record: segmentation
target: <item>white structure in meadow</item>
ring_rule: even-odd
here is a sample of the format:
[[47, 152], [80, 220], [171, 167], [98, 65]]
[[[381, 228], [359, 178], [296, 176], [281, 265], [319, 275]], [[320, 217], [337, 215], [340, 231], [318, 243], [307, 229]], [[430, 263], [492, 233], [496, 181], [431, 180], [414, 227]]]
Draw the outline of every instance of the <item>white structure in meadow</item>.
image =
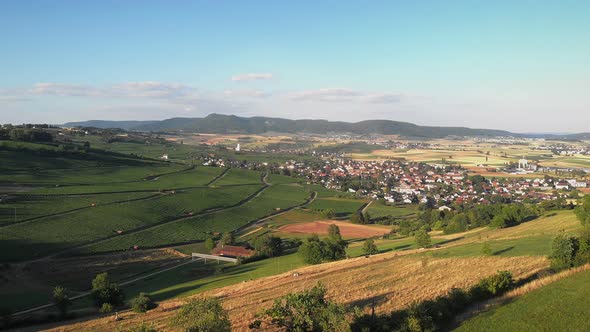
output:
[[168, 154], [164, 154], [161, 158], [163, 160], [167, 161], [169, 159]]
[[241, 148], [240, 149], [240, 144], [238, 143], [235, 149], [236, 152], [240, 152]]

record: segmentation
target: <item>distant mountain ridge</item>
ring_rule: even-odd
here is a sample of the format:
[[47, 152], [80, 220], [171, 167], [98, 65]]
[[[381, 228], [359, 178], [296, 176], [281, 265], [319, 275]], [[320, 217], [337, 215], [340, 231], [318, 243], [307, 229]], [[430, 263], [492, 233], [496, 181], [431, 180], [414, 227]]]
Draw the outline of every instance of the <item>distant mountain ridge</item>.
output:
[[[158, 121], [104, 121], [96, 120], [67, 123], [63, 126], [77, 127], [119, 128], [134, 131], [150, 131], [154, 132], [171, 131], [178, 131], [208, 133], [222, 133], [261, 134], [267, 132], [298, 133], [310, 133], [315, 134], [338, 133], [397, 135], [408, 137], [441, 138], [452, 136], [486, 136], [490, 137], [507, 136], [532, 137], [536, 135], [517, 134], [502, 130], [484, 129], [475, 129], [463, 127], [420, 126], [411, 123], [388, 120], [369, 120], [352, 123], [337, 121], [303, 119], [299, 120], [265, 117], [241, 117], [233, 115], [214, 114], [201, 118], [174, 118]], [[589, 134], [575, 134], [581, 137], [589, 136]], [[555, 135], [546, 135], [552, 137], [558, 137]]]
[[90, 121], [70, 122], [63, 125], [66, 127], [87, 127], [104, 128], [102, 129], [111, 128], [117, 128], [127, 130], [134, 130], [134, 128], [159, 122], [160, 121], [119, 121], [97, 120], [88, 120]]

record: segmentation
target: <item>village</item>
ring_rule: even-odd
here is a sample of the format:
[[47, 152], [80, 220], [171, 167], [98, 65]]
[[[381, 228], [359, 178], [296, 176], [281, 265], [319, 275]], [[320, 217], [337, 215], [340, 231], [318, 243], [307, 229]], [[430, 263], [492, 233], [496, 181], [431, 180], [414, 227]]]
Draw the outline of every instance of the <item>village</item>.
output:
[[482, 176], [458, 165], [420, 163], [402, 160], [390, 160], [368, 161], [350, 159], [335, 153], [316, 154], [323, 159], [323, 163], [292, 160], [282, 164], [257, 163], [206, 157], [202, 164], [206, 166], [237, 167], [252, 169], [268, 169], [272, 173], [302, 178], [309, 184], [320, 184], [326, 188], [345, 192], [360, 197], [385, 200], [389, 204], [417, 204], [426, 202], [428, 198], [433, 198], [439, 207], [465, 203], [485, 204], [518, 202], [529, 203], [538, 203], [544, 201], [575, 197], [590, 186], [587, 180], [572, 176], [568, 177], [559, 177], [554, 174], [556, 170], [529, 161], [523, 158], [513, 165], [505, 167], [492, 176]]

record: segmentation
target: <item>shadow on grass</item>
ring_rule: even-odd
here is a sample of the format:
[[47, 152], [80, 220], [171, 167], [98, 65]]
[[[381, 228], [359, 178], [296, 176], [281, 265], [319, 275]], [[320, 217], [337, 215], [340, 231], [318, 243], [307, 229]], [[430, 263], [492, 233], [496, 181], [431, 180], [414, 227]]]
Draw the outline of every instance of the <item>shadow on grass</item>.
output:
[[394, 291], [386, 293], [373, 296], [352, 301], [345, 305], [349, 308], [374, 308], [379, 306], [385, 303], [393, 296]]
[[512, 246], [510, 247], [509, 247], [493, 252], [492, 256], [498, 256], [502, 254], [510, 251], [516, 247]]
[[464, 239], [465, 237], [461, 236], [463, 237], [459, 237], [451, 239], [450, 239], [435, 243], [435, 245], [443, 245], [458, 241]]

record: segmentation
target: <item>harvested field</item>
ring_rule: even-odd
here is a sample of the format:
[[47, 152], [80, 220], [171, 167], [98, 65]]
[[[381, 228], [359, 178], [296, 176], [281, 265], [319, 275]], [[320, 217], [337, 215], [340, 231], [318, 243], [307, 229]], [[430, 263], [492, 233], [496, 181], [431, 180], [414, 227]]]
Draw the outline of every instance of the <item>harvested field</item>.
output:
[[287, 225], [279, 228], [279, 232], [293, 234], [310, 234], [327, 235], [329, 226], [333, 224], [337, 225], [340, 229], [341, 235], [345, 238], [365, 238], [377, 236], [381, 236], [390, 232], [390, 228], [353, 224], [346, 222], [330, 220], [322, 220], [320, 221], [309, 222]]
[[[515, 257], [509, 258], [493, 257], [437, 259], [432, 257], [426, 261], [418, 257], [408, 255], [417, 251], [403, 253], [391, 253], [324, 264], [298, 269], [299, 276], [295, 277], [292, 272], [251, 281], [206, 292], [205, 295], [219, 297], [228, 311], [235, 331], [248, 331], [248, 324], [253, 320], [255, 313], [272, 305], [273, 300], [286, 294], [310, 288], [320, 281], [327, 286], [330, 299], [351, 307], [357, 306], [362, 307], [375, 302], [377, 314], [404, 308], [414, 301], [429, 299], [445, 294], [452, 287], [467, 288], [482, 278], [493, 274], [500, 270], [510, 270], [516, 278], [526, 278], [549, 266], [545, 257]], [[104, 318], [56, 328], [52, 331], [112, 331], [118, 328], [126, 329], [146, 321], [152, 323], [157, 329], [171, 330], [168, 326], [169, 319], [183, 302], [178, 300], [161, 303], [159, 307], [144, 315], [127, 312], [119, 316], [124, 319], [117, 323], [111, 318]]]

